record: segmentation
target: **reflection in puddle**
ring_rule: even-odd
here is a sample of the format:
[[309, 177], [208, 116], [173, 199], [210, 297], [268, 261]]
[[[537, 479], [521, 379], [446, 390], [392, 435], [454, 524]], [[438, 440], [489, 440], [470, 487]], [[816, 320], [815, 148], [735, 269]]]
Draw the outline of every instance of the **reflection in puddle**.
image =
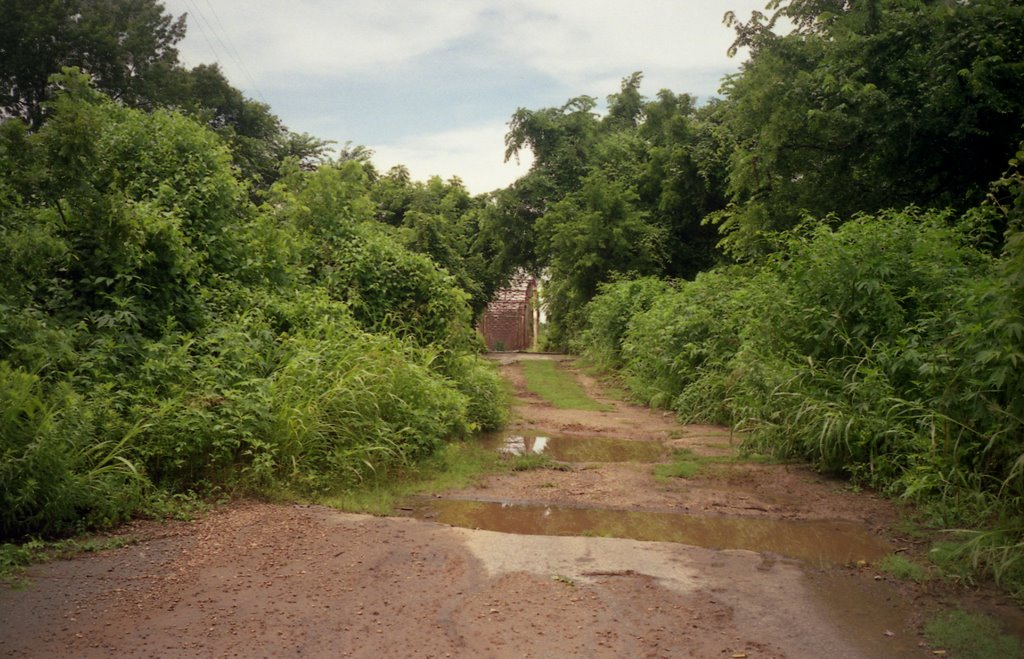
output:
[[521, 455], [532, 453], [539, 454], [544, 453], [556, 460], [567, 462], [658, 462], [667, 458], [669, 452], [661, 443], [607, 438], [581, 438], [577, 437], [528, 434], [518, 435], [498, 435], [484, 441], [485, 446], [506, 454]]
[[860, 560], [877, 561], [892, 551], [884, 540], [871, 535], [858, 523], [839, 521], [800, 522], [746, 518], [702, 516], [668, 512], [651, 512], [446, 499], [412, 501], [413, 517], [430, 519], [454, 526], [528, 535], [576, 536], [587, 535], [623, 538], [647, 541], [668, 541], [715, 549], [741, 549], [770, 552], [820, 565], [853, 563]]

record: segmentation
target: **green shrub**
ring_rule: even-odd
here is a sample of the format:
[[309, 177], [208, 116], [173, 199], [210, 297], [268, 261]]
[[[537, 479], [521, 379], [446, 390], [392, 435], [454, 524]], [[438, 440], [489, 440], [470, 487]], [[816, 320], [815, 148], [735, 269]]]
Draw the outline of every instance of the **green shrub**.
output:
[[[1020, 220], [1010, 220], [1006, 253], [997, 260], [975, 248], [974, 215], [957, 223], [946, 213], [910, 210], [859, 217], [835, 229], [823, 222], [796, 229], [782, 241], [782, 250], [759, 266], [719, 268], [653, 297], [648, 308], [616, 322], [627, 327], [621, 353], [626, 384], [646, 402], [676, 410], [683, 419], [729, 423], [748, 433], [745, 448], [762, 453], [800, 457], [825, 470], [927, 503], [946, 525], [975, 525], [994, 529], [968, 549], [975, 569], [989, 573], [1016, 590], [1022, 550], [1019, 513], [1024, 494], [1024, 301], [1020, 263]], [[616, 298], [608, 297], [588, 307], [595, 328], [609, 322]]]
[[131, 459], [132, 451], [140, 426], [128, 427], [119, 419], [101, 392], [92, 400], [75, 393], [68, 382], [48, 387], [37, 377], [0, 361], [0, 538], [7, 540], [39, 534], [57, 534], [106, 527], [127, 518], [141, 503], [146, 483]]
[[995, 621], [982, 615], [968, 613], [958, 609], [939, 616], [928, 622], [923, 630], [930, 645], [954, 652], [955, 656], [967, 659], [986, 659], [994, 657], [1017, 658], [1024, 656], [1024, 648], [1019, 640], [1003, 632]]
[[649, 309], [634, 316], [629, 324], [622, 346], [622, 355], [626, 362], [624, 370], [628, 386], [644, 400], [654, 406], [672, 408], [679, 396], [707, 376], [723, 371], [741, 345], [743, 326], [750, 312], [750, 297], [747, 293], [748, 277], [744, 270], [734, 268], [699, 274], [693, 282], [681, 282], [676, 290], [669, 290], [653, 299]]
[[504, 423], [504, 401], [496, 374], [476, 357], [481, 343], [471, 328], [467, 295], [427, 257], [409, 252], [373, 222], [364, 169], [356, 162], [333, 164], [311, 173], [290, 164], [262, 207], [254, 207], [217, 135], [175, 112], [130, 110], [96, 93], [82, 74], [69, 70], [53, 80], [60, 89], [42, 128], [31, 134], [14, 119], [0, 129], [0, 538], [61, 534], [112, 523], [149, 506], [159, 512], [191, 492], [288, 490], [314, 494], [352, 486], [373, 473], [383, 479], [436, 451], [446, 441]]
[[622, 345], [631, 320], [640, 313], [648, 310], [656, 299], [674, 289], [670, 283], [653, 277], [635, 279], [601, 284], [597, 295], [586, 306], [583, 312], [586, 318], [585, 328], [573, 346], [575, 350], [586, 355], [600, 368], [615, 369], [623, 367]]

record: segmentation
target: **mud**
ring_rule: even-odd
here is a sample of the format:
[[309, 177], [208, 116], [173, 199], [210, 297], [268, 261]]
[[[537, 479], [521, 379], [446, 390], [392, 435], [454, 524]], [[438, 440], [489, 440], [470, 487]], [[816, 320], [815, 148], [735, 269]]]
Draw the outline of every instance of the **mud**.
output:
[[514, 455], [533, 454], [546, 455], [555, 460], [574, 463], [589, 462], [633, 462], [650, 463], [664, 461], [670, 454], [670, 450], [660, 443], [636, 441], [604, 437], [596, 437], [592, 438], [546, 434], [526, 430], [516, 433], [497, 433], [482, 440], [483, 445], [499, 452]]
[[816, 566], [855, 565], [877, 562], [893, 551], [891, 544], [866, 531], [862, 525], [844, 521], [816, 522], [688, 515], [674, 512], [645, 511], [456, 499], [428, 499], [409, 502], [414, 517], [462, 527], [525, 535], [614, 537], [638, 540], [673, 542], [714, 549], [741, 549], [799, 559]]
[[[567, 437], [566, 446], [604, 443], [602, 457], [562, 457], [570, 467], [501, 474], [427, 502], [420, 519], [356, 516], [321, 507], [236, 501], [192, 522], [137, 522], [119, 531], [137, 538], [138, 544], [29, 568], [27, 589], [0, 588], [0, 655], [99, 657], [748, 657], [935, 657], [918, 633], [926, 616], [953, 603], [1004, 610], [1003, 620], [1020, 621], [1019, 609], [984, 591], [904, 584], [871, 569], [901, 511], [893, 504], [797, 465], [751, 464], [736, 458], [737, 438], [724, 428], [679, 425], [669, 416], [611, 399], [595, 379], [574, 370], [589, 394], [613, 407], [611, 412], [558, 411], [524, 393], [516, 356], [503, 355], [503, 372], [518, 390], [512, 434], [523, 436], [522, 450], [535, 450], [527, 436]], [[666, 447], [730, 459], [691, 478], [658, 480], [652, 469]], [[615, 462], [613, 448], [625, 440], [654, 453]], [[502, 532], [488, 530], [494, 518], [513, 525]], [[817, 544], [828, 546], [824, 554], [809, 550]]]

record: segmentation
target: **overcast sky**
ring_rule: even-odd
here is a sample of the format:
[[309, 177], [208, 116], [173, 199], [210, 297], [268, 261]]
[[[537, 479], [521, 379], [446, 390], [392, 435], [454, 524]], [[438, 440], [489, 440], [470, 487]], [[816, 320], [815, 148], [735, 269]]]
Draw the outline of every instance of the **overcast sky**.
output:
[[619, 89], [621, 79], [636, 71], [644, 71], [643, 94], [651, 98], [662, 87], [706, 98], [716, 94], [722, 76], [739, 69], [740, 59], [725, 57], [734, 33], [721, 22], [727, 9], [746, 20], [753, 9], [763, 9], [763, 0], [163, 0], [172, 15], [188, 14], [188, 35], [178, 46], [183, 64], [190, 66], [218, 61], [231, 83], [252, 98], [266, 102], [291, 130], [337, 141], [363, 145], [375, 151], [374, 162], [382, 172], [399, 163], [407, 165], [415, 179], [458, 175], [473, 194], [506, 186], [525, 171], [526, 164], [503, 163], [506, 123], [518, 107], [534, 109], [561, 105], [571, 97], [588, 94], [602, 100]]

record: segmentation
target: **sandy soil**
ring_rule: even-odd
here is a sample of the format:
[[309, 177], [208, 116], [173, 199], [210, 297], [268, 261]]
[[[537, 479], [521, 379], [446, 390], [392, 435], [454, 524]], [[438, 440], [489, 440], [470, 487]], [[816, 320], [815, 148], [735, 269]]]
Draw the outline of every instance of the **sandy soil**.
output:
[[[705, 549], [682, 544], [581, 536], [525, 536], [451, 527], [428, 521], [346, 514], [323, 507], [236, 502], [193, 522], [135, 523], [118, 532], [139, 539], [134, 545], [30, 568], [26, 590], [0, 589], [0, 654], [7, 656], [88, 656], [628, 657], [935, 657], [917, 633], [922, 616], [950, 596], [897, 583], [866, 566], [819, 569], [767, 552]], [[696, 479], [662, 483], [653, 478], [650, 464], [579, 464], [566, 471], [543, 470], [491, 477], [477, 487], [448, 496], [533, 501], [626, 509], [674, 510], [721, 516], [787, 520], [839, 519], [863, 524], [868, 533], [883, 533], [899, 513], [890, 503], [792, 465], [734, 464]], [[728, 432], [720, 428], [682, 427], [663, 415], [619, 402], [607, 413], [564, 412], [521, 395], [512, 428], [679, 444], [714, 455], [728, 450]], [[517, 364], [501, 367], [514, 384], [522, 385]], [[592, 394], [601, 397], [600, 384], [580, 375]], [[1024, 622], [1005, 606], [1011, 625]]]

